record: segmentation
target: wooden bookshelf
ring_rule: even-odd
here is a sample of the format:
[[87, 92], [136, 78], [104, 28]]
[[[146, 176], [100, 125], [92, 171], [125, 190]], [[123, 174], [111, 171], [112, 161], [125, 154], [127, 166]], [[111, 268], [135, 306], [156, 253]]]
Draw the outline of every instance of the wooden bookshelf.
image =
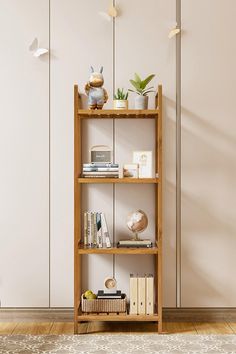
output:
[[[152, 110], [92, 110], [82, 109], [81, 104], [81, 98], [76, 84], [74, 87], [74, 332], [78, 334], [78, 323], [84, 321], [130, 321], [157, 322], [157, 329], [160, 334], [162, 331], [162, 86], [158, 85], [158, 91], [156, 97], [156, 109]], [[82, 201], [81, 199], [83, 184], [104, 184], [106, 183], [119, 184], [153, 184], [155, 187], [155, 220], [156, 244], [151, 248], [118, 248], [114, 246], [110, 248], [88, 248], [83, 246], [82, 241]], [[108, 314], [94, 314], [82, 313], [80, 307], [80, 300], [82, 293], [82, 257], [89, 254], [136, 255], [148, 255], [154, 257], [155, 261], [155, 282], [156, 304], [156, 310], [154, 315], [129, 315], [129, 313], [119, 314], [110, 313]], [[155, 150], [156, 154], [155, 161], [155, 173], [158, 178], [82, 178], [82, 125], [84, 119], [155, 119]]]

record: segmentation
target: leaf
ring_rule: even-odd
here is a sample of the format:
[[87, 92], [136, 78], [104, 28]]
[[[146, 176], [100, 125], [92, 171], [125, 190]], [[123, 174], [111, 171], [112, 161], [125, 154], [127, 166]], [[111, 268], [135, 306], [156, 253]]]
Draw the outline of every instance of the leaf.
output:
[[142, 81], [140, 87], [141, 85], [142, 89], [145, 89], [148, 84], [155, 76], [155, 74], [150, 74], [152, 75], [149, 75], [146, 79]]
[[156, 92], [153, 90], [150, 90], [143, 92], [144, 97], [145, 96], [149, 93], [152, 92]]
[[140, 76], [136, 73], [134, 74], [135, 80], [136, 82], [141, 83], [142, 80], [141, 80]]
[[148, 90], [148, 91], [154, 88], [155, 87], [148, 87], [150, 88], [146, 88], [142, 91], [144, 92]]
[[134, 86], [136, 90], [140, 90], [141, 89], [140, 84], [134, 81], [135, 80], [130, 80], [130, 83]]

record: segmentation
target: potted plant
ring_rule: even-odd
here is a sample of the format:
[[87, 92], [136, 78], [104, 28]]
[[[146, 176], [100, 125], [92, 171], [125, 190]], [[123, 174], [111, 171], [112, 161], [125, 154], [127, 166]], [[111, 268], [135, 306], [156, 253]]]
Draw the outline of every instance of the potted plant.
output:
[[148, 76], [148, 77], [143, 80], [142, 81], [139, 75], [135, 73], [135, 77], [133, 81], [131, 78], [130, 82], [133, 86], [135, 89], [136, 90], [129, 89], [129, 91], [134, 92], [138, 94], [135, 98], [135, 109], [147, 109], [148, 107], [148, 94], [151, 92], [155, 92], [151, 89], [153, 89], [153, 87], [147, 87], [147, 86], [154, 77], [156, 75], [152, 74]]
[[114, 99], [113, 103], [114, 109], [128, 109], [128, 92], [125, 92], [123, 88], [122, 89], [118, 88], [117, 91], [118, 92], [114, 95]]

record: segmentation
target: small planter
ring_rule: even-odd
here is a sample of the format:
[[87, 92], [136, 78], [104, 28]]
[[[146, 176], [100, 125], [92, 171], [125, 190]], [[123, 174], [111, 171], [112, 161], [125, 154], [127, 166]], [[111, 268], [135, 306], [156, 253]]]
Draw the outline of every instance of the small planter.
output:
[[138, 95], [135, 98], [135, 109], [144, 110], [144, 109], [148, 109], [148, 96]]
[[128, 109], [128, 100], [113, 100], [113, 105], [114, 109], [126, 109], [124, 110]]

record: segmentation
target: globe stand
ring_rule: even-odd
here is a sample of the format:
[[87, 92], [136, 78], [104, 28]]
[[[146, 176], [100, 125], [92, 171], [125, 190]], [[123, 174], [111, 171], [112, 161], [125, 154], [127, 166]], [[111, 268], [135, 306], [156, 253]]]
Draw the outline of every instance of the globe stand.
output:
[[134, 233], [134, 237], [131, 239], [134, 241], [143, 241], [143, 240], [139, 238], [139, 236], [138, 232], [134, 232], [133, 235]]

